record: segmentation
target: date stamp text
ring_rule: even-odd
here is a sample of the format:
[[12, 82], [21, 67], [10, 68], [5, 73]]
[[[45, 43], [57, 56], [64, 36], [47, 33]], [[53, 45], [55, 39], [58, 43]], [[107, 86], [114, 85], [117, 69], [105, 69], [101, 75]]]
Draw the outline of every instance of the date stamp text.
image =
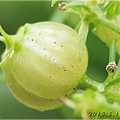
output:
[[96, 111], [92, 112], [89, 111], [88, 113], [89, 117], [113, 117], [111, 118], [116, 117], [117, 117], [119, 113], [120, 112], [114, 112], [110, 111], [106, 112], [105, 111], [99, 112], [94, 112]]

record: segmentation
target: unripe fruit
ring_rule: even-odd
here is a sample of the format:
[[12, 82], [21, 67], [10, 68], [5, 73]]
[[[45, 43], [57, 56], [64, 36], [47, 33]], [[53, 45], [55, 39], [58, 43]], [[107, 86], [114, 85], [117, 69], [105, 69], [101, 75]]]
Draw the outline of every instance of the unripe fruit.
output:
[[84, 49], [83, 56], [80, 62], [78, 58], [79, 44], [78, 36], [76, 32], [70, 28], [66, 26], [59, 23], [49, 22], [40, 22], [42, 23], [28, 24], [20, 28], [16, 35], [12, 36], [7, 36], [1, 28], [1, 33], [5, 38], [4, 42], [5, 42], [7, 49], [3, 56], [3, 59], [1, 63], [1, 66], [5, 75], [8, 84], [12, 92], [16, 97], [18, 99], [23, 103], [33, 108], [40, 110], [46, 110], [55, 108], [61, 106], [61, 102], [58, 99], [62, 96], [67, 96], [71, 95], [74, 91], [81, 77], [85, 71], [87, 66], [88, 58], [86, 48]]

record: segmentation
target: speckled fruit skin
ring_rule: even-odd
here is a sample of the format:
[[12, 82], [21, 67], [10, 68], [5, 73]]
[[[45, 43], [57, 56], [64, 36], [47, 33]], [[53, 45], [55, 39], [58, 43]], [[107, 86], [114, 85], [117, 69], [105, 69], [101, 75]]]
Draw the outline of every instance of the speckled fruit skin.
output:
[[7, 81], [9, 87], [18, 100], [30, 107], [40, 110], [40, 111], [45, 110], [53, 109], [63, 104], [58, 100], [62, 96], [69, 96], [74, 92], [77, 85], [81, 77], [86, 70], [88, 61], [88, 57], [86, 47], [85, 47], [81, 61], [78, 54], [79, 48], [79, 42], [77, 33], [74, 30], [67, 26], [59, 23], [51, 22], [39, 22], [41, 23], [30, 24], [26, 24], [19, 29], [16, 35], [8, 37], [9, 39], [14, 41], [13, 46], [9, 49], [7, 49], [3, 55], [3, 60], [2, 58], [1, 66]]

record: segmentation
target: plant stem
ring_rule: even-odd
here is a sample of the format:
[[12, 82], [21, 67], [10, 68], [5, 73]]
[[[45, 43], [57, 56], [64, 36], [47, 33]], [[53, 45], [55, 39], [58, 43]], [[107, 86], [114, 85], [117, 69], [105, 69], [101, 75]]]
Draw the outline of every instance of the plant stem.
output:
[[79, 55], [79, 60], [81, 60], [81, 59], [85, 45], [86, 42], [89, 29], [89, 24], [83, 19], [82, 21], [81, 19], [81, 24], [78, 32], [79, 46], [79, 52], [78, 57]]
[[105, 86], [110, 83], [113, 79], [113, 73], [108, 73], [108, 75], [106, 79], [103, 84], [105, 85], [103, 86]]
[[104, 87], [103, 84], [96, 81], [90, 78], [85, 74], [84, 74], [81, 79], [77, 87], [77, 89], [85, 89], [90, 88], [94, 90], [100, 91], [100, 92], [104, 91]]
[[[109, 46], [109, 62], [111, 62], [115, 61], [116, 53], [116, 42], [114, 38], [110, 43]], [[113, 80], [113, 77], [114, 73], [108, 73], [108, 75], [104, 83], [104, 87], [105, 86]]]
[[110, 44], [109, 47], [109, 62], [111, 62], [115, 61], [116, 53], [116, 41], [117, 40], [113, 39]]
[[[0, 37], [0, 41], [4, 42], [5, 44], [5, 38], [1, 36]], [[0, 63], [0, 68], [1, 66], [1, 61]]]
[[80, 21], [75, 28], [75, 30], [78, 34], [79, 29], [81, 25], [81, 21]]
[[120, 80], [120, 58], [119, 58], [117, 70], [114, 75], [114, 79], [115, 79], [119, 78]]
[[[3, 41], [5, 43], [7, 49], [10, 49], [13, 45], [14, 44], [14, 40], [11, 39], [11, 36], [9, 35], [3, 30], [2, 27], [0, 26], [0, 32], [1, 32], [2, 36], [0, 36], [0, 41]], [[2, 36], [4, 36], [2, 37]], [[4, 38], [3, 37], [4, 37]]]
[[110, 102], [119, 102], [120, 104], [120, 94], [118, 92], [114, 91], [107, 91], [103, 92], [103, 93]]
[[5, 38], [2, 36], [0, 36], [0, 41], [5, 42]]
[[105, 86], [105, 90], [109, 90], [116, 87], [118, 84], [119, 86], [120, 81], [119, 77], [118, 79], [116, 79], [112, 81]]

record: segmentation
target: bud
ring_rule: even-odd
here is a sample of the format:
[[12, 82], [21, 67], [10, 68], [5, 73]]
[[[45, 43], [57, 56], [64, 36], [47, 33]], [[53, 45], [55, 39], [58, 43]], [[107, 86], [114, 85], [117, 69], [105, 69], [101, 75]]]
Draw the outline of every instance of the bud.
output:
[[67, 96], [71, 95], [74, 91], [81, 77], [85, 71], [87, 66], [88, 59], [86, 47], [84, 50], [83, 56], [80, 62], [78, 59], [78, 55], [79, 45], [78, 36], [76, 32], [70, 28], [66, 26], [59, 23], [49, 22], [42, 22], [40, 23], [30, 24], [26, 24], [19, 29], [16, 35], [7, 35], [1, 28], [0, 30], [5, 39], [3, 41], [6, 45], [6, 50], [2, 57], [2, 61], [0, 65], [3, 71], [7, 81], [8, 85], [12, 92], [18, 100], [30, 107], [40, 110], [46, 110], [53, 109], [63, 104], [58, 100], [62, 96]]
[[106, 71], [112, 73], [113, 73], [117, 70], [117, 66], [114, 60], [113, 62], [109, 62], [107, 66], [106, 67]]
[[66, 8], [64, 8], [67, 3], [63, 2], [64, 3], [59, 4], [61, 3], [58, 4], [58, 9], [64, 12], [66, 11]]

